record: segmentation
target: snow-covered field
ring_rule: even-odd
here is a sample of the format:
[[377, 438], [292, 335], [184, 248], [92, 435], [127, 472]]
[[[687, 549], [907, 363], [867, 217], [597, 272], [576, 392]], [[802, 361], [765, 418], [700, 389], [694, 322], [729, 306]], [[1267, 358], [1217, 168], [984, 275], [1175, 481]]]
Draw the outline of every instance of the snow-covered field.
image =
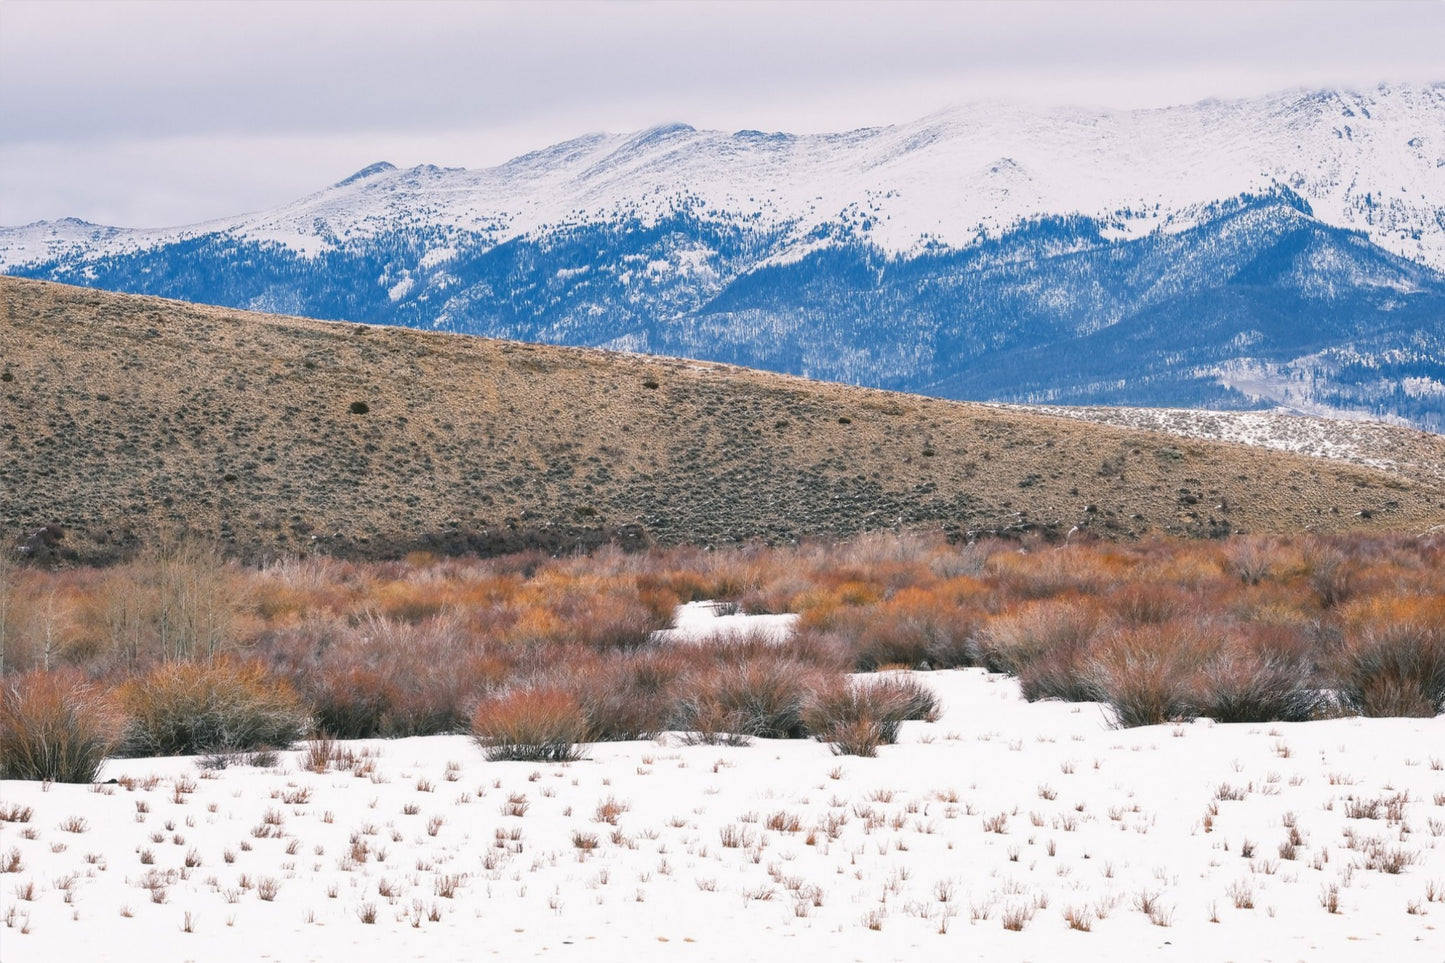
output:
[[192, 758], [112, 760], [99, 787], [5, 782], [0, 809], [32, 811], [28, 821], [0, 823], [0, 854], [19, 869], [0, 876], [4, 960], [459, 960], [569, 957], [588, 960], [939, 959], [1173, 958], [1195, 960], [1445, 960], [1445, 718], [1114, 729], [1100, 706], [1023, 702], [1013, 680], [967, 669], [923, 675], [946, 707], [936, 723], [906, 723], [900, 742], [871, 759], [833, 756], [824, 744], [759, 740], [749, 747], [685, 746], [679, 738], [593, 746], [586, 760], [569, 764], [492, 763], [464, 736], [343, 744], [358, 757], [354, 770], [307, 771], [301, 752], [285, 752], [276, 768], [201, 769]]

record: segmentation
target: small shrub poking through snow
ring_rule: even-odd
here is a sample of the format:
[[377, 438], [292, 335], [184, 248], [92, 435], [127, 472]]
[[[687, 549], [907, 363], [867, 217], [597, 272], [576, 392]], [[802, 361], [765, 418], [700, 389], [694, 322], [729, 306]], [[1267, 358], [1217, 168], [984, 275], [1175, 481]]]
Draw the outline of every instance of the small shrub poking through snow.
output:
[[472, 716], [471, 733], [489, 760], [565, 762], [582, 758], [583, 748], [580, 744], [588, 740], [587, 720], [581, 705], [572, 693], [556, 688], [514, 689], [482, 700]]
[[815, 693], [804, 711], [804, 722], [815, 737], [830, 744], [836, 754], [873, 757], [880, 745], [895, 744], [902, 721], [936, 718], [938, 707], [932, 691], [912, 677], [896, 677], [851, 681], [844, 679], [824, 687]]

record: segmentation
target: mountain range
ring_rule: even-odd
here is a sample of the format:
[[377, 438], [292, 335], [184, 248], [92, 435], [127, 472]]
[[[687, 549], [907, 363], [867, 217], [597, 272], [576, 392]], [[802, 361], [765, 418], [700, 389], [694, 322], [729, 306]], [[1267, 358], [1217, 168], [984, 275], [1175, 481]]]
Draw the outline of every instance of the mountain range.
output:
[[0, 272], [229, 307], [709, 360], [948, 398], [1063, 405], [1097, 404], [1228, 409], [1272, 408], [1379, 419], [1445, 432], [1445, 84], [1352, 91], [1290, 91], [1256, 98], [1133, 111], [984, 104], [950, 109], [908, 124], [823, 135], [701, 131], [675, 124], [628, 135], [589, 134], [481, 171], [374, 164], [319, 192], [273, 210], [179, 228], [135, 230], [61, 220], [0, 229]]

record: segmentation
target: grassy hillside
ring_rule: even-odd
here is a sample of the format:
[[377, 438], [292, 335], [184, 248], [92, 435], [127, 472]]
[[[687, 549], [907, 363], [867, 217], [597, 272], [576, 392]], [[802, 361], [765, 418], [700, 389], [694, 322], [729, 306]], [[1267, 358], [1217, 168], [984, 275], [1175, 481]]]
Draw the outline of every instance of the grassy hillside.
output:
[[314, 548], [340, 555], [387, 556], [415, 549], [499, 551], [534, 545], [555, 549], [606, 541], [717, 544], [751, 539], [780, 540], [916, 525], [941, 528], [953, 535], [1008, 531], [1063, 536], [1075, 527], [1104, 537], [1350, 530], [1422, 530], [1445, 522], [1445, 493], [1439, 482], [1294, 455], [1091, 424], [1035, 414], [820, 383], [719, 365], [262, 315], [3, 277], [0, 345], [0, 533], [10, 540], [56, 524], [71, 555], [93, 560], [124, 554], [159, 530], [185, 528], [214, 537], [247, 558]]

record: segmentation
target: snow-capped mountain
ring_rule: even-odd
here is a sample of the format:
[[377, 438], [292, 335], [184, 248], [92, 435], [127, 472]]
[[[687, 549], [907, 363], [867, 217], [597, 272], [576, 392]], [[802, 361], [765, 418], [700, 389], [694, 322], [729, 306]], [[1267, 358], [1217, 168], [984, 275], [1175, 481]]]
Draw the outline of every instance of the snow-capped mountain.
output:
[[581, 137], [482, 171], [374, 164], [329, 188], [278, 209], [184, 228], [131, 231], [60, 220], [0, 230], [0, 271], [263, 310], [689, 355], [942, 395], [1051, 403], [1096, 402], [1363, 411], [1441, 430], [1445, 401], [1445, 86], [1381, 86], [1369, 92], [1288, 92], [1255, 99], [1136, 111], [1022, 108], [999, 103], [953, 108], [908, 124], [826, 135], [699, 131], [683, 125]]

